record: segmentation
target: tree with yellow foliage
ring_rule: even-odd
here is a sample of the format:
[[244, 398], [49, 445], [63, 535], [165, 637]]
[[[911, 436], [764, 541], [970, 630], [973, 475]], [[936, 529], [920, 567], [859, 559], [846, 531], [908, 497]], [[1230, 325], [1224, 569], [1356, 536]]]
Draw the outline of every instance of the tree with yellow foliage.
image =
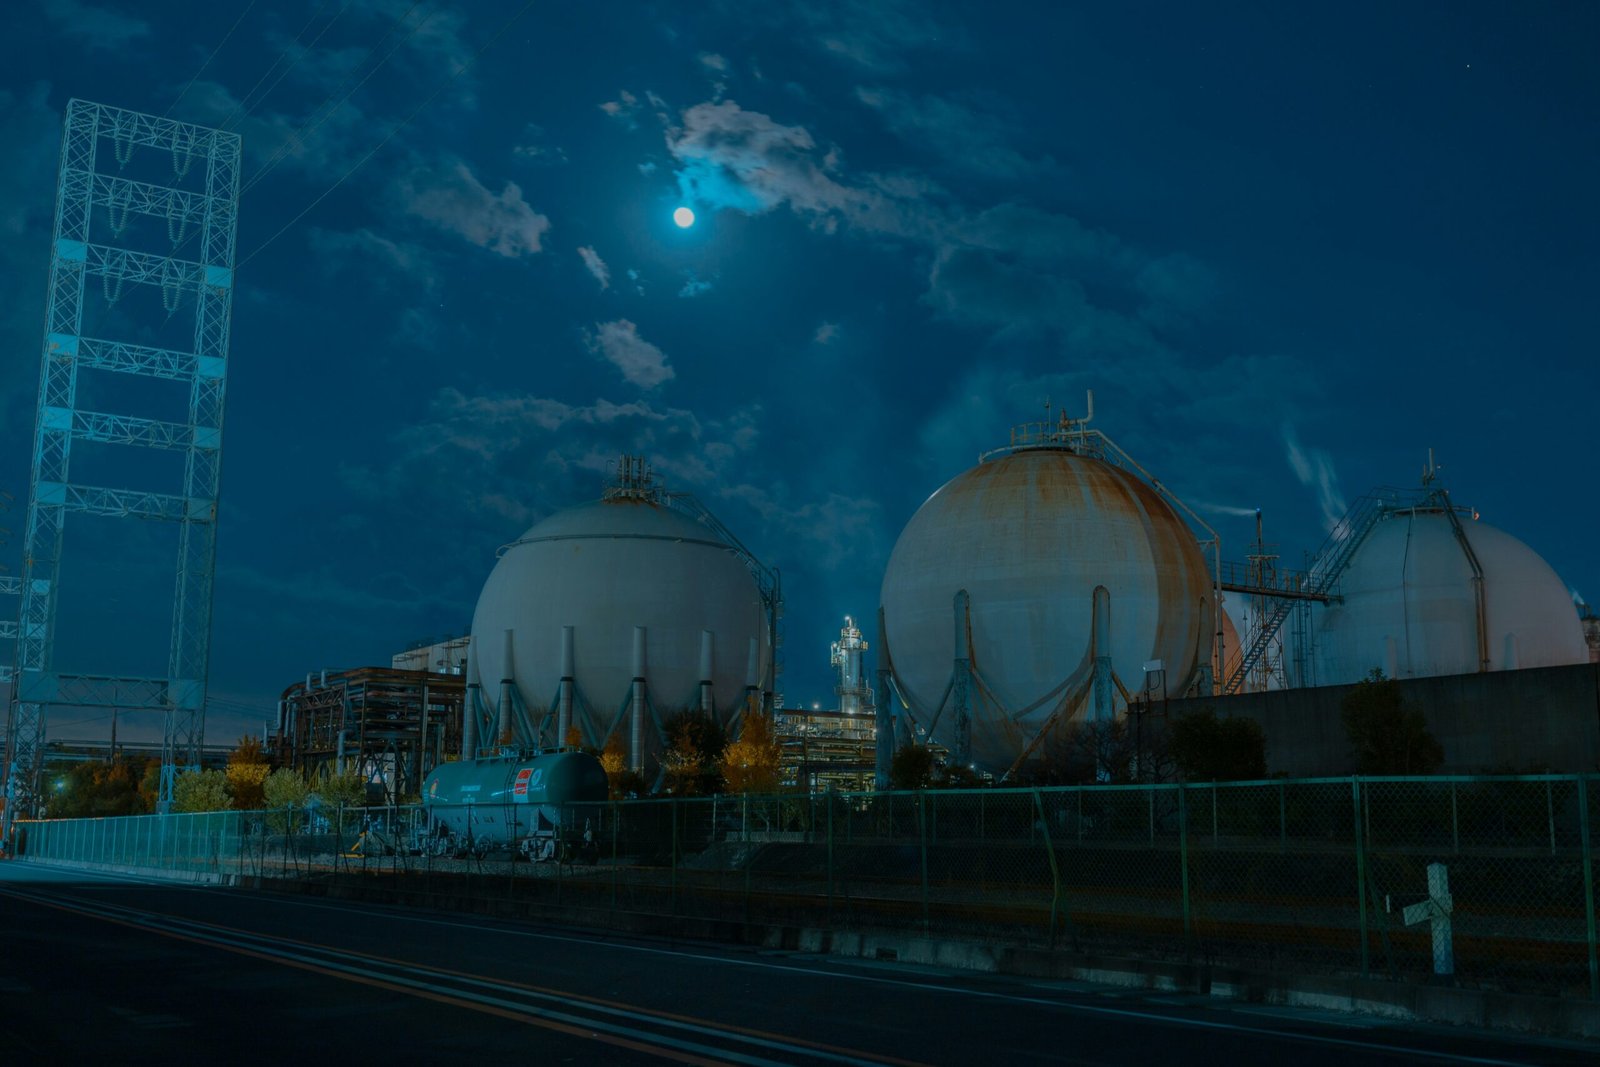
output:
[[264, 784], [270, 772], [270, 768], [260, 741], [249, 735], [242, 736], [237, 746], [228, 756], [226, 775], [228, 786], [233, 799], [233, 808], [244, 810], [254, 810], [264, 807]]
[[642, 776], [627, 768], [626, 749], [619, 731], [610, 735], [598, 758], [608, 777], [609, 797], [613, 800], [622, 799], [630, 795], [643, 795], [647, 788]]
[[727, 747], [719, 764], [729, 792], [742, 793], [773, 794], [778, 792], [781, 784], [781, 763], [782, 749], [772, 717], [751, 709], [742, 716], [738, 739]]

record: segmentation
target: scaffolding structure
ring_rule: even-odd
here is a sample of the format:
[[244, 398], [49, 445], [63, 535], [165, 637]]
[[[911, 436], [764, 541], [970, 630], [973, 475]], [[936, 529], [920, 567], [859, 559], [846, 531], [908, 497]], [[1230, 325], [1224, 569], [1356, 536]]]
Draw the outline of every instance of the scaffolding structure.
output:
[[274, 764], [299, 770], [310, 781], [323, 774], [358, 773], [369, 786], [382, 787], [384, 803], [404, 803], [421, 797], [423, 780], [441, 762], [461, 753], [465, 675], [366, 666], [339, 672], [322, 672], [286, 689], [281, 700], [279, 730], [268, 739], [268, 752]]
[[[5, 819], [37, 813], [41, 802], [40, 775], [52, 707], [112, 708], [163, 713], [161, 807], [170, 806], [177, 767], [197, 764], [202, 744], [209, 652], [222, 429], [235, 258], [242, 142], [235, 134], [75, 99], [67, 105], [58, 180], [16, 640], [15, 685], [8, 710]], [[166, 673], [156, 678], [60, 672], [56, 656], [64, 527], [68, 513], [176, 523], [178, 546]], [[70, 466], [75, 441], [175, 452], [182, 458], [182, 484], [170, 492], [75, 482]], [[80, 372], [86, 369], [170, 381], [188, 389], [187, 417], [182, 422], [80, 407]], [[86, 322], [84, 305], [96, 277], [104, 297], [94, 321]], [[123, 299], [141, 288], [160, 291], [160, 309]]]

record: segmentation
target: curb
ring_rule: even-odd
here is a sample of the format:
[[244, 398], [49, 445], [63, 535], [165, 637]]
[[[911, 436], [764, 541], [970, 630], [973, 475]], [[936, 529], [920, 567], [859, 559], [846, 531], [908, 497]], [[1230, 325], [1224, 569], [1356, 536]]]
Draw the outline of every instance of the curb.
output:
[[723, 943], [846, 958], [905, 963], [1010, 976], [1075, 981], [1110, 987], [1213, 997], [1221, 1000], [1366, 1014], [1402, 1022], [1434, 1023], [1561, 1038], [1600, 1039], [1600, 1002], [1398, 982], [1369, 978], [1289, 974], [1219, 966], [1100, 956], [1017, 946], [921, 937], [890, 931], [842, 931], [705, 918], [663, 916], [355, 884], [245, 877], [236, 883], [246, 889], [470, 913], [499, 919], [527, 920], [649, 937]]

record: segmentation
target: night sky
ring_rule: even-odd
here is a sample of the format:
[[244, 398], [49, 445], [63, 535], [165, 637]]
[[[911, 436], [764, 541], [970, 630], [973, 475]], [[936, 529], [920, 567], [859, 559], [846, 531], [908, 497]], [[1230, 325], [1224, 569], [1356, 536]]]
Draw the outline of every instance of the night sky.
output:
[[[297, 2], [133, 3], [27, 0], [7, 6], [0, 86], [0, 346], [0, 489], [13, 495], [0, 562], [19, 572], [61, 115], [72, 96], [240, 131], [246, 158], [227, 421], [207, 740], [225, 741], [271, 717], [279, 691], [309, 670], [382, 663], [413, 640], [464, 631], [497, 548], [552, 511], [596, 497], [618, 452], [646, 453], [669, 488], [694, 491], [785, 582], [785, 694], [791, 704], [831, 699], [827, 649], [846, 613], [870, 620], [895, 536], [926, 496], [1051, 403], [1077, 413], [1094, 389], [1096, 423], [1218, 528], [1227, 558], [1243, 558], [1257, 506], [1288, 563], [1317, 547], [1345, 505], [1377, 485], [1414, 485], [1431, 446], [1456, 499], [1541, 552], [1575, 593], [1600, 599], [1594, 464], [1600, 276], [1600, 4], [1572, 3], [943, 4], [864, 0], [747, 3]], [[161, 532], [145, 526], [122, 545], [87, 529], [82, 569], [63, 573], [63, 599], [115, 617], [126, 632], [108, 651], [63, 623], [62, 663], [135, 660], [164, 645], [170, 594], [138, 552], [165, 558]], [[58, 717], [52, 735], [83, 735], [94, 715]], [[671, 213], [686, 204], [699, 221], [680, 230]]]

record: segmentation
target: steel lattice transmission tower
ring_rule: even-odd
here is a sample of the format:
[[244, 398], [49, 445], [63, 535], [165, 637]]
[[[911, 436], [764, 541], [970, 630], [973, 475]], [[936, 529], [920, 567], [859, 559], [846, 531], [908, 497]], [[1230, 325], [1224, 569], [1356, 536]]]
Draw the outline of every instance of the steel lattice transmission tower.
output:
[[[7, 720], [6, 820], [38, 812], [48, 716], [52, 707], [106, 707], [164, 712], [161, 805], [170, 806], [177, 767], [197, 764], [204, 726], [222, 432], [240, 181], [240, 138], [234, 134], [74, 99], [67, 106], [59, 176], [25, 538], [14, 691]], [[64, 525], [70, 513], [177, 523], [178, 546], [167, 672], [163, 678], [61, 673], [56, 667], [55, 644]], [[183, 471], [180, 492], [168, 494], [73, 481], [72, 446], [79, 440], [181, 453]], [[188, 409], [185, 423], [88, 410], [79, 405], [79, 375], [86, 370], [141, 376], [187, 385]], [[166, 318], [157, 330], [130, 312], [99, 316], [108, 324], [85, 336], [85, 290], [91, 278], [99, 278], [108, 305], [116, 304], [128, 285], [157, 287]], [[139, 231], [165, 254], [139, 250], [126, 227], [133, 216], [143, 216]], [[125, 176], [137, 156], [133, 173], [159, 179], [152, 182]], [[146, 343], [158, 333], [169, 348]]]

